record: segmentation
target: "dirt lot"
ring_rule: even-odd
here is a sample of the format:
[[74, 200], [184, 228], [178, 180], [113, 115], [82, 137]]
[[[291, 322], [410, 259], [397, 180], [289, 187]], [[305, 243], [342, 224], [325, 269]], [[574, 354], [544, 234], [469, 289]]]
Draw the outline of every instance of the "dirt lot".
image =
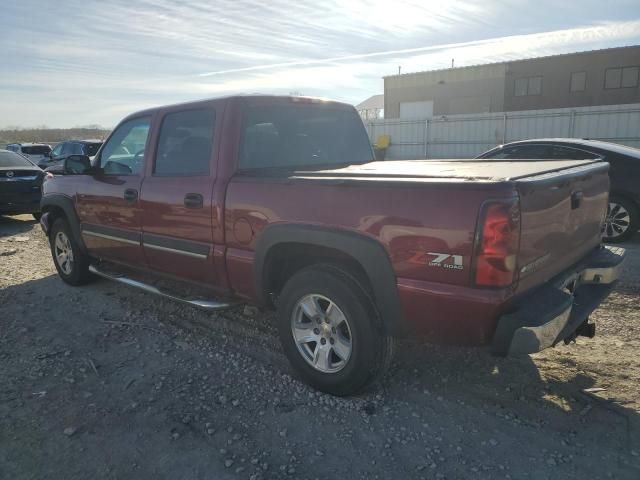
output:
[[339, 399], [312, 391], [293, 377], [277, 341], [269, 315], [244, 316], [242, 308], [214, 315], [99, 280], [84, 288], [69, 288], [56, 277], [44, 235], [28, 216], [0, 218], [0, 479], [146, 478], [150, 479], [401, 478], [451, 479], [640, 478], [640, 239], [626, 246], [630, 252], [625, 278], [606, 305], [595, 313], [599, 336], [521, 359], [496, 359], [481, 349], [457, 349], [403, 342], [388, 378], [373, 390], [357, 398]]

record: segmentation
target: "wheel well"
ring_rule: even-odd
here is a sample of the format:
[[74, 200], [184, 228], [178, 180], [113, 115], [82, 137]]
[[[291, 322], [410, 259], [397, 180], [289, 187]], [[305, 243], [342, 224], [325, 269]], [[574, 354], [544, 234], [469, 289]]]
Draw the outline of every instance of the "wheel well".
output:
[[50, 205], [43, 207], [42, 213], [49, 213], [49, 225], [52, 226], [55, 221], [59, 218], [66, 218], [66, 214], [63, 208], [55, 205]]
[[626, 192], [611, 191], [609, 197], [610, 200], [612, 196], [613, 197], [617, 197], [625, 200], [632, 204], [632, 205], [636, 210], [640, 210], [640, 203], [633, 197], [635, 196], [625, 193]]
[[264, 297], [271, 302], [277, 297], [287, 280], [298, 271], [309, 266], [317, 264], [331, 264], [346, 270], [357, 279], [373, 299], [373, 289], [369, 279], [362, 265], [353, 257], [339, 250], [327, 247], [293, 242], [284, 242], [274, 246], [267, 252], [263, 274]]

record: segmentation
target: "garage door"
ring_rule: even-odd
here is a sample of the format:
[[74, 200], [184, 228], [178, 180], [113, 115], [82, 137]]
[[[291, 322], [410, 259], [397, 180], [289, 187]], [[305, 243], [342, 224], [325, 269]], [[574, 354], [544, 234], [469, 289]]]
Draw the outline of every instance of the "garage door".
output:
[[417, 102], [400, 102], [400, 119], [425, 119], [433, 116], [433, 101], [421, 101]]

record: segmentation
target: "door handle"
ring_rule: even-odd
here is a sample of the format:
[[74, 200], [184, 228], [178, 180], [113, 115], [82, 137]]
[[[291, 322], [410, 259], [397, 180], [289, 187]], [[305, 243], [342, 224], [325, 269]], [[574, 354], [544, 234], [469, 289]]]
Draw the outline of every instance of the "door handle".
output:
[[138, 191], [134, 189], [129, 188], [124, 191], [124, 198], [127, 202], [131, 203], [136, 201], [138, 197]]
[[184, 198], [184, 204], [186, 208], [197, 209], [203, 207], [203, 195], [196, 193], [187, 193]]
[[574, 210], [580, 207], [582, 203], [583, 197], [583, 192], [581, 191], [577, 191], [572, 193], [571, 198], [571, 206], [572, 210]]

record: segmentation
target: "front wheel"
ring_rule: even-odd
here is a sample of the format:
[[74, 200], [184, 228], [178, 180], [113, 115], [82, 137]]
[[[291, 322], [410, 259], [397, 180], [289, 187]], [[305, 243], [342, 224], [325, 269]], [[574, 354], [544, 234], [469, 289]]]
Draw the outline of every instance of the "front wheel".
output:
[[62, 218], [58, 218], [53, 224], [49, 239], [53, 260], [57, 271], [62, 280], [71, 285], [76, 286], [85, 284], [90, 280], [91, 276], [89, 270], [89, 258], [87, 254], [82, 251], [72, 235], [71, 230], [66, 220]]
[[625, 241], [635, 234], [638, 229], [638, 213], [635, 205], [631, 202], [624, 198], [612, 195], [609, 201], [608, 209], [604, 227], [604, 241], [612, 243], [616, 243]]
[[305, 382], [322, 391], [340, 396], [357, 393], [382, 375], [390, 363], [393, 352], [393, 338], [383, 333], [375, 305], [366, 291], [354, 277], [342, 269], [328, 265], [320, 265], [303, 269], [291, 277], [284, 286], [278, 301], [278, 325], [281, 343], [289, 361]]

